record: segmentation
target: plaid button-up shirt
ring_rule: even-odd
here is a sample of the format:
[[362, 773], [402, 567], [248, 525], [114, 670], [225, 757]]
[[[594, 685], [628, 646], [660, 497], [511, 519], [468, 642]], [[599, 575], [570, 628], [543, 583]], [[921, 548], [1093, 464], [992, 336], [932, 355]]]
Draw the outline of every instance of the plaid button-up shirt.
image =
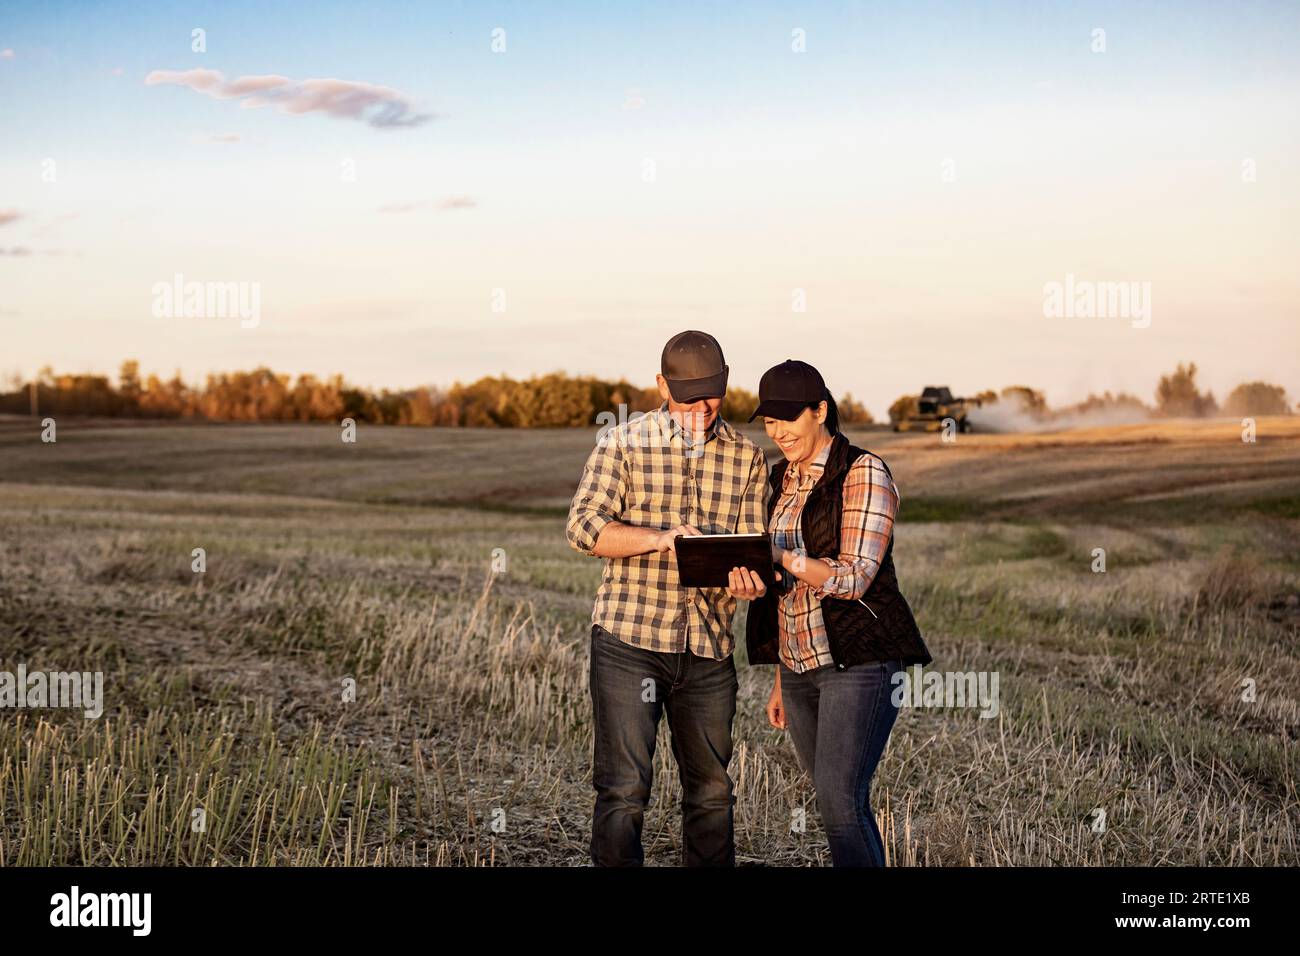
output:
[[[820, 558], [833, 572], [819, 589], [782, 571], [785, 588], [778, 603], [779, 651], [781, 662], [797, 673], [833, 663], [821, 607], [823, 599], [857, 600], [866, 593], [879, 569], [889, 545], [899, 504], [898, 491], [880, 458], [868, 452], [857, 458], [849, 468], [843, 484], [839, 554], [836, 559]], [[771, 527], [774, 545], [804, 555], [800, 518], [809, 494], [821, 477], [831, 448], [828, 443], [801, 478], [794, 466], [786, 466], [780, 495], [774, 505]]]
[[[668, 413], [666, 401], [659, 409], [606, 430], [588, 458], [568, 516], [566, 534], [572, 548], [591, 555], [601, 530], [611, 521], [662, 531], [687, 523], [706, 534], [763, 532], [768, 484], [766, 457], [755, 444], [718, 416], [702, 440], [692, 441]], [[686, 588], [679, 583], [674, 550], [607, 559], [591, 620], [627, 644], [657, 652], [689, 652], [709, 659], [723, 659], [735, 649], [730, 626], [737, 602], [722, 588]]]

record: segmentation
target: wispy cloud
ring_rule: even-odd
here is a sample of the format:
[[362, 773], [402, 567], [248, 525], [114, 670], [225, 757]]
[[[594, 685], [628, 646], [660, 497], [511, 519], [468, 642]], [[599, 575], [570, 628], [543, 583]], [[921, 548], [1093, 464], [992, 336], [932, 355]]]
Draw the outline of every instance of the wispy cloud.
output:
[[421, 200], [391, 203], [380, 207], [379, 212], [384, 213], [404, 213], [416, 211], [423, 209], [434, 209], [438, 211], [448, 211], [477, 208], [477, 201], [469, 197], [459, 196], [436, 200]]
[[11, 48], [0, 50], [0, 60], [11, 60], [15, 58], [15, 51]]
[[444, 211], [460, 209], [466, 209], [477, 208], [478, 202], [468, 197], [452, 197], [441, 202], [438, 206], [439, 209]]
[[33, 249], [27, 246], [14, 246], [6, 247], [0, 246], [0, 256], [16, 257], [47, 256], [61, 257], [66, 256], [81, 258], [84, 252], [61, 249]]
[[21, 218], [22, 214], [15, 209], [0, 209], [0, 226], [9, 224]]
[[433, 114], [416, 113], [409, 98], [393, 88], [356, 81], [333, 79], [310, 79], [299, 81], [279, 75], [247, 75], [228, 81], [219, 70], [193, 69], [185, 71], [154, 70], [145, 77], [145, 85], [172, 85], [183, 86], [217, 99], [238, 99], [244, 109], [275, 105], [281, 113], [297, 115], [320, 112], [334, 117], [361, 120], [376, 128], [395, 128], [416, 126], [433, 119]]

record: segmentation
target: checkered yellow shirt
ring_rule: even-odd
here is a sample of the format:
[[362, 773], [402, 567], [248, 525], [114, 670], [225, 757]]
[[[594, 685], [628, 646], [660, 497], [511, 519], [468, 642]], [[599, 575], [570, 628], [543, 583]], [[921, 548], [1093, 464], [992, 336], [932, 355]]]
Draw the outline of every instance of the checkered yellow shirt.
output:
[[[763, 532], [768, 485], [766, 456], [755, 444], [718, 416], [702, 440], [692, 443], [668, 412], [666, 401], [659, 409], [606, 430], [588, 458], [568, 516], [566, 534], [572, 548], [591, 555], [600, 532], [610, 521], [662, 530], [689, 523], [705, 534]], [[688, 588], [679, 584], [674, 551], [645, 553], [625, 558], [607, 559], [591, 620], [627, 644], [658, 652], [689, 652], [711, 659], [723, 659], [735, 649], [730, 626], [737, 602], [722, 588]]]

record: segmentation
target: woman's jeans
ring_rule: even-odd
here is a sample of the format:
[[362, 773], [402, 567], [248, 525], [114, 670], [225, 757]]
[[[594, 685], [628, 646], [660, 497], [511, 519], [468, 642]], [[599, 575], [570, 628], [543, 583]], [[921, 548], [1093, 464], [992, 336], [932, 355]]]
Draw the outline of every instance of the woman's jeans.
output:
[[594, 713], [593, 785], [596, 792], [590, 853], [596, 866], [634, 866], [643, 864], [642, 831], [644, 812], [650, 798], [657, 729], [662, 716], [667, 718], [682, 785], [683, 862], [688, 866], [735, 866], [733, 827], [734, 787], [727, 770], [732, 753], [732, 731], [738, 684], [733, 657], [713, 661], [690, 653], [659, 653], [625, 644], [598, 625], [592, 625], [590, 687]]
[[903, 668], [900, 660], [856, 664], [841, 671], [831, 664], [798, 674], [780, 662], [782, 700], [788, 728], [800, 761], [814, 781], [819, 809], [828, 838], [834, 866], [885, 866], [882, 840], [870, 804], [871, 780], [898, 713], [892, 702], [892, 675]]

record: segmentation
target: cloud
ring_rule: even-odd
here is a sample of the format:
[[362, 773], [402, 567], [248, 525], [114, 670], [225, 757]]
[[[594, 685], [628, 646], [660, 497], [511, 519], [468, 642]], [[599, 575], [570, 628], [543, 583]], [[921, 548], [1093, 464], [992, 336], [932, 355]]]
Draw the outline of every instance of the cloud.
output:
[[15, 58], [15, 54], [13, 48], [7, 48], [0, 51], [0, 60], [11, 60]]
[[196, 142], [214, 143], [223, 144], [238, 143], [242, 141], [242, 136], [237, 133], [227, 133], [223, 134], [209, 134], [195, 138]]
[[23, 217], [16, 209], [0, 209], [0, 226], [9, 224]]
[[200, 92], [207, 92], [220, 88], [225, 77], [218, 71], [203, 69], [193, 69], [186, 71], [166, 71], [156, 70], [149, 73], [145, 78], [145, 85], [176, 85], [185, 86]]
[[464, 196], [446, 198], [441, 200], [425, 200], [391, 203], [380, 207], [379, 212], [384, 213], [406, 213], [428, 208], [433, 208], [439, 211], [448, 211], [478, 208], [477, 200]]
[[280, 112], [293, 115], [320, 112], [333, 117], [361, 120], [376, 128], [395, 128], [416, 126], [433, 119], [434, 115], [416, 113], [407, 97], [395, 89], [363, 82], [334, 79], [310, 79], [298, 81], [279, 75], [250, 75], [227, 80], [220, 71], [206, 69], [194, 69], [185, 71], [154, 70], [145, 77], [145, 85], [172, 85], [183, 86], [217, 99], [238, 99], [242, 108], [277, 107]]
[[45, 249], [35, 250], [27, 246], [14, 246], [6, 247], [0, 246], [0, 256], [17, 257], [46, 256], [53, 256], [57, 257], [66, 256], [79, 257], [83, 256], [84, 252], [59, 249]]
[[438, 206], [439, 210], [446, 211], [452, 210], [477, 208], [477, 201], [467, 197], [452, 197], [441, 202]]

